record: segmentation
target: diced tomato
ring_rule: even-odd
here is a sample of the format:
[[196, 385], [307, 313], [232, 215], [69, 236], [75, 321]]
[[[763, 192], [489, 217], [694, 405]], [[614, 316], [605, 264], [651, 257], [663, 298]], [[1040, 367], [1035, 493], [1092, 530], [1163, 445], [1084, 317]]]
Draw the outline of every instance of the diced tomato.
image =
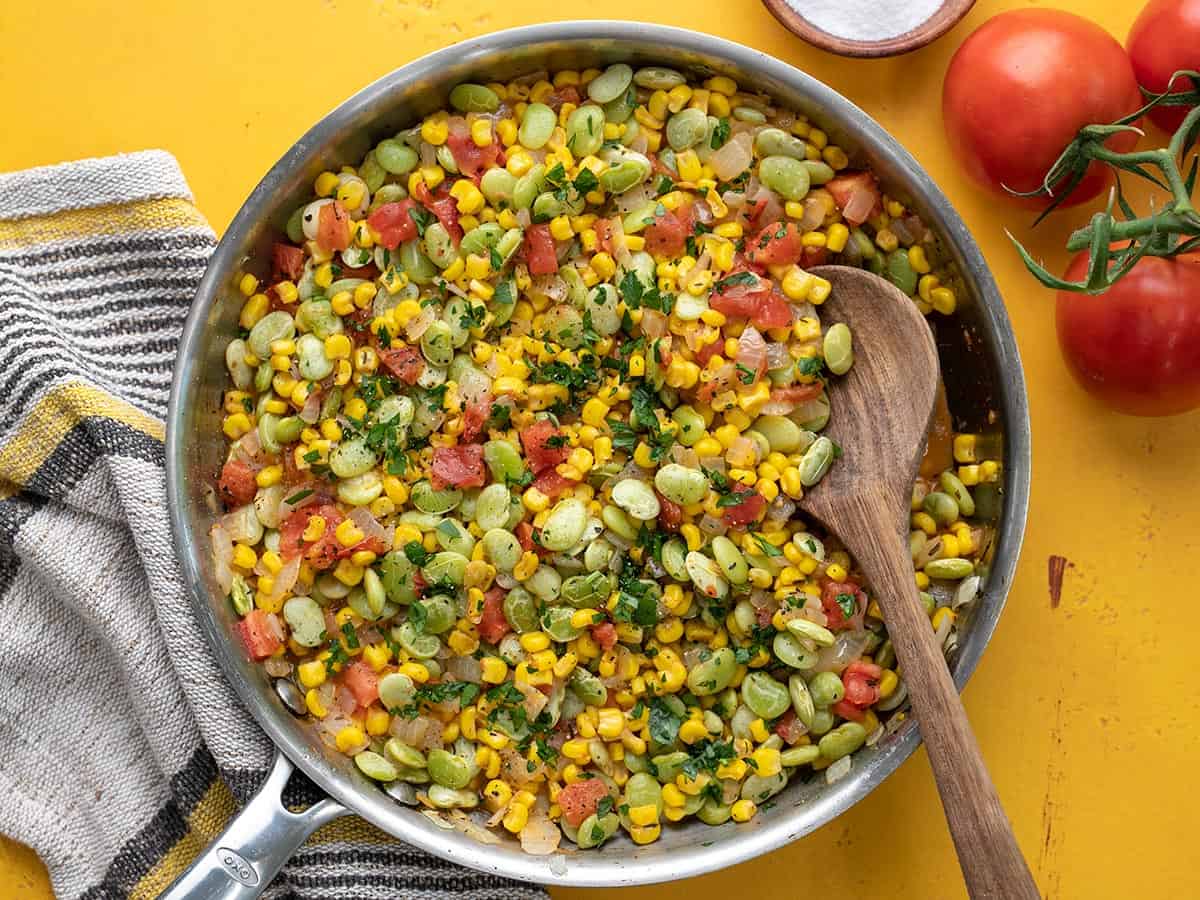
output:
[[612, 236], [613, 230], [613, 225], [611, 220], [603, 218], [597, 220], [591, 225], [597, 236], [597, 249], [610, 254], [613, 252]]
[[865, 720], [865, 711], [844, 699], [834, 704], [830, 709], [833, 714], [844, 719], [861, 723]]
[[680, 505], [666, 498], [656, 491], [660, 504], [661, 509], [659, 517], [659, 521], [666, 530], [673, 531], [677, 531], [683, 520], [683, 510]]
[[793, 709], [788, 709], [775, 725], [774, 732], [789, 746], [795, 744], [807, 731], [804, 725], [798, 720]]
[[550, 232], [548, 223], [532, 225], [525, 230], [524, 253], [530, 273], [535, 274], [551, 274], [558, 271], [558, 265], [554, 240]]
[[340, 547], [335, 554], [335, 558], [339, 560], [347, 558], [360, 551], [369, 551], [374, 553], [378, 556], [384, 554], [389, 549], [381, 538], [374, 536], [370, 536], [349, 547]]
[[319, 247], [327, 251], [340, 251], [349, 247], [351, 236], [350, 218], [348, 212], [340, 201], [335, 200], [330, 203], [322, 205], [319, 210], [317, 243]]
[[417, 348], [409, 346], [392, 346], [387, 348], [378, 348], [377, 352], [380, 360], [386, 368], [402, 381], [410, 385], [415, 384], [425, 369], [425, 362], [421, 353]]
[[464, 423], [462, 436], [463, 440], [470, 442], [483, 433], [485, 425], [491, 413], [494, 398], [490, 392], [485, 392], [467, 404], [464, 413]]
[[411, 192], [412, 198], [420, 204], [428, 207], [433, 202], [434, 198], [433, 194], [423, 179], [417, 179], [413, 185]]
[[602, 798], [610, 796], [609, 787], [599, 776], [576, 781], [565, 786], [559, 794], [557, 802], [562, 810], [563, 817], [571, 827], [577, 827], [586, 819], [595, 813]]
[[533, 539], [533, 527], [531, 523], [527, 521], [522, 521], [514, 528], [514, 533], [524, 551], [533, 551], [539, 548]]
[[355, 698], [360, 709], [367, 707], [379, 698], [378, 687], [379, 676], [364, 660], [356, 660], [346, 666], [340, 677], [343, 686], [351, 692]]
[[[280, 536], [280, 553], [287, 560], [297, 555], [303, 547], [302, 535], [311, 516], [318, 515], [326, 520], [326, 527], [322, 540], [327, 536], [332, 536], [336, 526], [345, 518], [332, 503], [314, 503], [291, 512], [279, 526]], [[311, 546], [317, 547], [322, 541], [318, 541]]]
[[785, 297], [773, 289], [767, 289], [762, 291], [734, 296], [729, 293], [714, 292], [710, 297], [710, 306], [727, 315], [747, 317], [760, 330], [788, 326], [793, 318], [792, 309]]
[[761, 517], [767, 504], [766, 499], [756, 491], [752, 491], [749, 496], [739, 504], [725, 508], [723, 515], [726, 524], [732, 527], [743, 526], [755, 521]]
[[591, 626], [590, 630], [592, 638], [605, 650], [611, 649], [617, 642], [617, 634], [615, 626], [609, 620], [601, 623]]
[[767, 605], [755, 607], [755, 615], [757, 623], [761, 626], [765, 627], [771, 624], [776, 609]]
[[881, 211], [881, 195], [878, 184], [873, 174], [864, 171], [839, 174], [824, 186], [833, 197], [835, 203], [847, 221], [853, 225], [860, 225]]
[[829, 252], [826, 247], [815, 247], [807, 246], [803, 248], [801, 260], [801, 264], [803, 268], [807, 269], [825, 264], [828, 260]]
[[447, 140], [447, 145], [461, 173], [472, 178], [495, 165], [501, 151], [499, 143], [495, 138], [487, 147], [480, 147], [476, 145], [470, 133], [464, 126], [462, 130], [451, 130]]
[[221, 498], [230, 507], [242, 506], [253, 500], [257, 491], [254, 469], [248, 463], [235, 458], [227, 461], [222, 470], [218, 483], [218, 487]]
[[257, 661], [265, 659], [274, 654], [281, 644], [281, 640], [272, 628], [267, 613], [259, 609], [254, 609], [237, 623], [237, 628], [243, 642], [252, 659]]
[[821, 599], [823, 610], [828, 620], [827, 627], [832, 630], [841, 630], [850, 626], [849, 618], [845, 614], [838, 602], [838, 597], [848, 595], [853, 599], [855, 610], [861, 609], [862, 601], [861, 588], [853, 582], [841, 582], [827, 581], [823, 586]]
[[824, 386], [820, 381], [783, 387], [775, 387], [771, 389], [769, 402], [782, 402], [791, 403], [797, 406], [816, 398], [824, 391]]
[[694, 222], [694, 205], [689, 203], [675, 210], [667, 210], [663, 216], [656, 215], [653, 222], [644, 231], [645, 243], [643, 248], [654, 256], [677, 257], [684, 252], [687, 237], [691, 235]]
[[482, 487], [485, 482], [485, 470], [482, 445], [477, 444], [466, 444], [453, 447], [440, 447], [435, 450], [431, 470], [431, 483], [435, 490], [441, 490], [448, 486], [460, 487]]
[[677, 172], [660, 159], [658, 155], [653, 153], [645, 154], [651, 163], [653, 173], [660, 175], [665, 175], [673, 179], [678, 177]]
[[540, 420], [520, 432], [520, 436], [525, 455], [535, 476], [565, 461], [569, 453], [564, 435], [548, 420]]
[[477, 631], [483, 640], [491, 644], [497, 644], [512, 629], [503, 611], [503, 602], [506, 592], [500, 588], [493, 588], [485, 594], [481, 619], [477, 627]]
[[572, 481], [560, 475], [553, 469], [546, 469], [534, 481], [531, 485], [552, 500], [557, 499], [561, 494], [575, 486], [577, 482]]
[[578, 106], [580, 102], [581, 98], [578, 88], [573, 85], [566, 85], [555, 90], [546, 101], [546, 104], [557, 112], [561, 108], [563, 104], [568, 103]]
[[273, 283], [285, 280], [298, 281], [303, 274], [304, 260], [304, 252], [301, 248], [282, 242], [275, 242], [272, 248], [272, 272], [271, 279]]
[[288, 486], [294, 486], [308, 479], [309, 473], [300, 469], [297, 465], [293, 449], [287, 449], [281, 453], [283, 468], [283, 483]]
[[802, 233], [795, 223], [774, 222], [766, 225], [747, 242], [747, 255], [752, 262], [762, 266], [792, 264], [799, 261], [803, 252]]
[[719, 334], [718, 339], [709, 344], [703, 345], [695, 351], [694, 356], [696, 362], [702, 369], [706, 367], [712, 356], [717, 355], [723, 352], [724, 339]]
[[457, 202], [454, 198], [447, 196], [431, 202], [427, 205], [449, 234], [456, 246], [463, 236], [464, 232], [459, 223], [459, 214], [457, 208]]
[[378, 243], [389, 250], [394, 249], [402, 242], [413, 239], [417, 236], [416, 224], [409, 212], [418, 205], [412, 198], [406, 198], [398, 202], [383, 204], [368, 216], [367, 222], [379, 235]]
[[843, 671], [842, 678], [845, 691], [845, 701], [861, 709], [866, 709], [879, 700], [879, 682], [882, 675], [882, 668], [872, 663], [865, 663], [860, 660], [852, 663]]

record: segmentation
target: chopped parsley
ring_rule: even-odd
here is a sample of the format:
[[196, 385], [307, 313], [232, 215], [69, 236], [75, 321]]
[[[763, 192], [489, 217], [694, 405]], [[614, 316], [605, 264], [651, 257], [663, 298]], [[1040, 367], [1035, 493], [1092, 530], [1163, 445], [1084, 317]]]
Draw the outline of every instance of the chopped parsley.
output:
[[649, 723], [648, 728], [652, 740], [663, 745], [670, 745], [676, 740], [680, 728], [682, 724], [682, 720], [662, 698], [656, 698], [651, 701]]
[[360, 645], [354, 627], [350, 622], [346, 622], [341, 627], [341, 631], [345, 638], [346, 646], [351, 649], [357, 649]]
[[739, 505], [756, 493], [751, 489], [745, 488], [737, 482], [733, 482], [723, 473], [712, 469], [701, 468], [718, 495], [717, 506], [721, 508], [727, 508]]
[[753, 273], [748, 271], [743, 271], [732, 274], [716, 282], [713, 289], [717, 293], [723, 293], [730, 288], [740, 286], [751, 287], [756, 286], [759, 282], [759, 277]]
[[745, 385], [752, 385], [757, 378], [757, 372], [741, 363], [737, 363], [736, 366], [739, 381]]
[[854, 616], [857, 611], [856, 595], [849, 593], [840, 593], [835, 596], [835, 601], [845, 617], [848, 618]]
[[660, 197], [670, 192], [674, 189], [674, 185], [671, 179], [665, 175], [661, 175], [656, 186], [656, 196]]
[[423, 238], [429, 225], [433, 224], [437, 219], [433, 214], [420, 205], [415, 205], [408, 210], [408, 214], [414, 223], [419, 237]]
[[688, 749], [689, 757], [681, 766], [682, 772], [690, 778], [694, 778], [702, 772], [715, 772], [720, 766], [733, 760], [736, 756], [732, 742], [723, 742], [708, 740], [691, 745]]
[[771, 543], [764, 537], [760, 534], [754, 533], [752, 536], [764, 555], [768, 557], [780, 557], [784, 555], [782, 550]]
[[816, 377], [820, 376], [824, 367], [824, 361], [821, 357], [815, 356], [810, 357], [804, 357], [797, 361], [796, 365], [796, 369], [799, 374], [803, 376]]
[[425, 550], [422, 544], [417, 541], [410, 541], [403, 546], [404, 553], [407, 559], [414, 565], [420, 567], [426, 565], [433, 555]]
[[716, 127], [714, 127], [710, 141], [710, 148], [714, 150], [718, 149], [728, 141], [731, 133], [731, 126], [728, 117], [723, 117], [718, 120]]
[[297, 504], [309, 496], [314, 492], [310, 489], [304, 489], [286, 498], [284, 502], [293, 506]]

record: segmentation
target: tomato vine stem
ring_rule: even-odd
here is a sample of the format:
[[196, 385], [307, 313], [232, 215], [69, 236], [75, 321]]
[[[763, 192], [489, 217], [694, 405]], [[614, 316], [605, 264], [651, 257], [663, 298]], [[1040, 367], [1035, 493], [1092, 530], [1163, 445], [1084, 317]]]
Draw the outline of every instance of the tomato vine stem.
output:
[[[1013, 235], [1008, 235], [1029, 271], [1044, 285], [1059, 290], [1101, 294], [1129, 272], [1142, 256], [1170, 257], [1200, 249], [1200, 216], [1192, 200], [1200, 157], [1194, 157], [1185, 175], [1183, 161], [1200, 139], [1200, 72], [1185, 70], [1175, 73], [1163, 94], [1145, 92], [1149, 100], [1142, 108], [1112, 124], [1084, 126], [1045, 175], [1041, 188], [1018, 196], [1045, 196], [1051, 201], [1035, 221], [1035, 225], [1064, 201], [1095, 161], [1113, 168], [1116, 178], [1106, 209], [1093, 215], [1088, 224], [1070, 234], [1066, 247], [1071, 252], [1089, 250], [1090, 260], [1086, 278], [1076, 283], [1058, 278], [1036, 261]], [[1165, 148], [1118, 153], [1104, 145], [1116, 133], [1138, 130], [1134, 123], [1160, 104], [1193, 106]], [[1121, 172], [1145, 179], [1170, 194], [1171, 200], [1160, 209], [1140, 217], [1123, 197]], [[1192, 89], [1173, 92], [1174, 83], [1190, 78]]]

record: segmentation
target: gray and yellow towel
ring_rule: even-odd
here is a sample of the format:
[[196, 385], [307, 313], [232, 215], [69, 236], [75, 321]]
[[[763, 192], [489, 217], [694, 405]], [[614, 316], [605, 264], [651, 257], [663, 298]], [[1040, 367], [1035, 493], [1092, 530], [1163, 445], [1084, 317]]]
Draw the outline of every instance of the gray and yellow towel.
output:
[[[196, 208], [177, 164], [168, 154], [152, 151], [0, 175], [0, 608], [4, 638], [0, 661], [0, 831], [33, 847], [46, 862], [59, 898], [153, 898], [182, 870], [261, 781], [272, 750], [225, 683], [184, 603], [166, 516], [163, 424], [177, 337], [216, 237]], [[264, 896], [272, 898], [541, 898], [541, 890], [464, 870], [392, 840], [356, 818], [327, 825], [308, 842]], [[288, 789], [297, 803], [311, 798], [315, 790], [297, 775]]]

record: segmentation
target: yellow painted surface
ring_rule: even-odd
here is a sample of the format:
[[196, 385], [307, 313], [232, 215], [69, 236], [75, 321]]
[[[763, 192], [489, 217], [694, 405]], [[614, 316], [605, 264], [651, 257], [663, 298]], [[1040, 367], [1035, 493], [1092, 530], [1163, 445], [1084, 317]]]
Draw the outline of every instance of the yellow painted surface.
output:
[[[1200, 728], [1194, 697], [1194, 617], [1185, 562], [1200, 558], [1199, 415], [1151, 422], [1117, 417], [1088, 400], [1067, 378], [1054, 338], [1053, 299], [1027, 277], [1002, 233], [1006, 226], [1061, 270], [1065, 234], [1086, 219], [1086, 209], [1059, 215], [1031, 236], [1028, 215], [996, 203], [968, 184], [948, 155], [941, 130], [940, 87], [947, 60], [966, 34], [992, 14], [1024, 3], [982, 0], [961, 26], [935, 45], [905, 59], [869, 62], [841, 60], [812, 50], [783, 30], [755, 0], [721, 0], [719, 16], [700, 14], [701, 3], [610, 0], [601, 8], [567, 6], [555, 0], [518, 0], [503, 5], [475, 0], [280, 0], [97, 4], [80, 0], [5, 4], [0, 12], [0, 102], [9, 113], [0, 151], [0, 171], [156, 146], [177, 156], [206, 215], [220, 231], [261, 175], [310, 124], [354, 90], [424, 52], [478, 33], [582, 13], [655, 20], [710, 31], [783, 58], [840, 89], [890, 129], [933, 174], [971, 225], [1008, 301], [1030, 384], [1034, 434], [1033, 496], [1023, 562], [1006, 613], [964, 700], [1037, 881], [1052, 898], [1195, 896], [1192, 854], [1194, 759]], [[925, 756], [920, 753], [868, 799], [814, 835], [767, 857], [701, 879], [616, 894], [622, 900], [714, 900], [730, 896], [793, 897], [959, 898], [964, 894]], [[0, 899], [50, 897], [46, 876], [32, 852], [0, 840]], [[1140, 4], [1115, 0], [1056, 0], [1048, 4], [1089, 14], [1122, 40]], [[1046, 588], [1047, 557], [1053, 553], [1071, 559], [1060, 607], [1051, 609]], [[555, 900], [597, 900], [599, 892], [561, 889]]]

